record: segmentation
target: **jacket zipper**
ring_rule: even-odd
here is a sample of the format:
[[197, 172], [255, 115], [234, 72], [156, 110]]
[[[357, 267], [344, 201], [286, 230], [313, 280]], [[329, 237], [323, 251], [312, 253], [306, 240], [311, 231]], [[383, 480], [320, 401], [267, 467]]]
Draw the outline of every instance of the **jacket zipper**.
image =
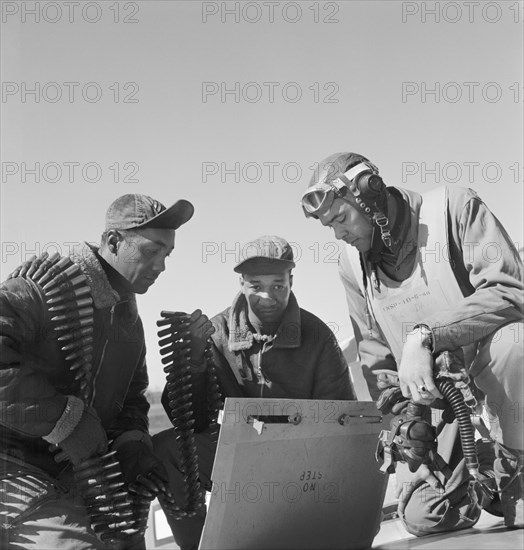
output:
[[[103, 346], [101, 355], [93, 378], [92, 387], [92, 396], [90, 402], [90, 406], [93, 405], [96, 394], [96, 383], [101, 367], [103, 361], [105, 357], [106, 350], [109, 340], [110, 339], [106, 338]], [[115, 310], [117, 303], [111, 307], [110, 314], [110, 329], [114, 328], [113, 327]]]
[[266, 343], [263, 343], [258, 353], [258, 372], [260, 387], [260, 397], [263, 397], [264, 389], [264, 377], [262, 373], [262, 355], [265, 344]]

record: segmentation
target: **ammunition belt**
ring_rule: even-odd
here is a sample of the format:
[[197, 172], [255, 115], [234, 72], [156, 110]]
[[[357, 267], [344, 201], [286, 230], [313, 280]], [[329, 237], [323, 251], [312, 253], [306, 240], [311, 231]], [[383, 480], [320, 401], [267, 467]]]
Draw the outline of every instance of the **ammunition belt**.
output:
[[87, 404], [91, 391], [90, 383], [92, 374], [93, 330], [93, 302], [86, 276], [80, 272], [80, 267], [67, 257], [62, 257], [57, 253], [50, 255], [46, 252], [19, 267], [11, 276], [21, 276], [32, 280], [42, 288], [47, 306], [51, 316], [51, 321], [55, 335], [71, 371], [75, 372], [75, 378], [78, 396]]
[[146, 511], [137, 510], [137, 504], [130, 496], [123, 480], [119, 462], [114, 457], [116, 450], [101, 456], [96, 456], [86, 460], [74, 468], [75, 479], [78, 485], [91, 522], [91, 526], [99, 538], [104, 542], [112, 544], [138, 533], [144, 533], [149, 509], [149, 500]]
[[[23, 277], [32, 280], [42, 288], [47, 307], [50, 314], [53, 331], [69, 366], [69, 370], [75, 372], [76, 392], [87, 406], [91, 391], [93, 336], [93, 300], [86, 276], [80, 272], [80, 267], [71, 260], [56, 253], [50, 256], [45, 252], [38, 257], [34, 257], [17, 268], [8, 278]], [[150, 501], [145, 502], [141, 499], [130, 496], [123, 480], [119, 462], [114, 457], [115, 451], [104, 455], [91, 457], [74, 467], [74, 474], [90, 519], [93, 530], [102, 541], [112, 543], [145, 531]]]
[[[184, 479], [186, 498], [186, 503], [183, 508], [167, 506], [169, 511], [175, 517], [191, 517], [204, 507], [204, 493], [201, 487], [199, 477], [198, 457], [195, 444], [192, 396], [191, 368], [189, 360], [191, 352], [191, 340], [187, 330], [187, 315], [175, 312], [161, 311], [162, 319], [156, 322], [159, 327], [166, 327], [158, 332], [162, 365], [167, 375], [167, 391], [172, 422], [181, 458], [179, 467]], [[208, 380], [207, 388], [208, 394], [208, 408], [211, 436], [215, 442], [218, 434], [218, 412], [223, 407], [215, 368], [212, 358], [211, 343], [209, 339], [205, 351], [206, 369]]]
[[207, 390], [208, 405], [209, 427], [211, 439], [213, 443], [217, 443], [219, 431], [219, 426], [218, 421], [219, 411], [223, 409], [223, 400], [218, 381], [216, 369], [213, 358], [213, 354], [211, 346], [211, 338], [207, 344], [205, 352], [208, 379]]

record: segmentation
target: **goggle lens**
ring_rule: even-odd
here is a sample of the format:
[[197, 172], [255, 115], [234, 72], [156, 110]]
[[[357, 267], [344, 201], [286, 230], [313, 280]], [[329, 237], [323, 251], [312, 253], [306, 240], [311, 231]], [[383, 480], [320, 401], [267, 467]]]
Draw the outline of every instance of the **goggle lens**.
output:
[[317, 190], [310, 192], [303, 197], [303, 204], [307, 211], [311, 213], [315, 212], [320, 209], [326, 199], [327, 190]]

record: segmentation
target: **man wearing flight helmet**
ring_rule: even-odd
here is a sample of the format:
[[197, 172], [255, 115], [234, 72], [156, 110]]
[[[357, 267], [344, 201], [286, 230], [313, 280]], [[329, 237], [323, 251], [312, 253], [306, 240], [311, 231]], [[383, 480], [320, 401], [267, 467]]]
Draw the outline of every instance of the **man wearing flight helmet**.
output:
[[[348, 243], [340, 257], [339, 270], [345, 291], [364, 375], [374, 400], [379, 398], [380, 390], [395, 384], [400, 386], [398, 393], [416, 404], [431, 405], [443, 397], [434, 380], [434, 372], [462, 364], [465, 368], [451, 369], [462, 373], [462, 388], [469, 375], [484, 394], [496, 451], [494, 467], [505, 524], [509, 527], [523, 527], [523, 423], [521, 407], [523, 395], [522, 342], [523, 328], [522, 293], [523, 267], [516, 250], [504, 228], [472, 189], [440, 187], [422, 195], [395, 187], [386, 187], [374, 165], [359, 154], [339, 153], [322, 160], [302, 198], [304, 212], [334, 230], [336, 238]], [[414, 474], [403, 465], [397, 466], [397, 485], [400, 494], [399, 513], [409, 531], [418, 536], [435, 532], [465, 528], [475, 524], [480, 514], [480, 505], [494, 507], [495, 500], [486, 497], [478, 481], [471, 482], [457, 437], [457, 429], [454, 422], [447, 424], [439, 435], [439, 452], [445, 456], [450, 466], [430, 469], [424, 464]], [[416, 442], [414, 436], [411, 445], [431, 446], [430, 442]], [[392, 394], [381, 400], [387, 403]]]

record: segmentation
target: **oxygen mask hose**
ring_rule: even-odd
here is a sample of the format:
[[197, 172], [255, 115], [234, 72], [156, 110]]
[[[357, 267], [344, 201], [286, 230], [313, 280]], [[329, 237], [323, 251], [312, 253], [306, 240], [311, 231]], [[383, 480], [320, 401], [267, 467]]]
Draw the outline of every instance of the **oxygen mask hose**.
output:
[[[391, 430], [381, 432], [377, 449], [376, 457], [384, 462], [381, 471], [390, 473], [395, 472], [395, 462], [402, 462], [407, 464], [411, 472], [416, 472], [421, 464], [425, 464], [439, 471], [449, 469], [437, 451], [437, 429], [430, 424], [430, 407], [405, 401], [399, 387], [385, 389], [379, 400], [378, 407], [385, 415], [397, 409], [398, 411], [391, 421]], [[483, 490], [489, 495], [489, 490], [482, 482], [479, 473], [479, 465], [475, 441], [475, 430], [470, 418], [470, 410], [465, 401], [463, 394], [455, 385], [452, 379], [444, 377], [435, 379], [435, 384], [449, 405], [457, 421], [466, 466], [472, 478], [480, 483]]]
[[450, 405], [458, 424], [463, 452], [467, 469], [472, 477], [477, 480], [479, 479], [479, 465], [475, 442], [475, 430], [470, 418], [470, 411], [464, 400], [463, 394], [453, 383], [450, 379], [442, 378], [434, 380], [438, 389]]

